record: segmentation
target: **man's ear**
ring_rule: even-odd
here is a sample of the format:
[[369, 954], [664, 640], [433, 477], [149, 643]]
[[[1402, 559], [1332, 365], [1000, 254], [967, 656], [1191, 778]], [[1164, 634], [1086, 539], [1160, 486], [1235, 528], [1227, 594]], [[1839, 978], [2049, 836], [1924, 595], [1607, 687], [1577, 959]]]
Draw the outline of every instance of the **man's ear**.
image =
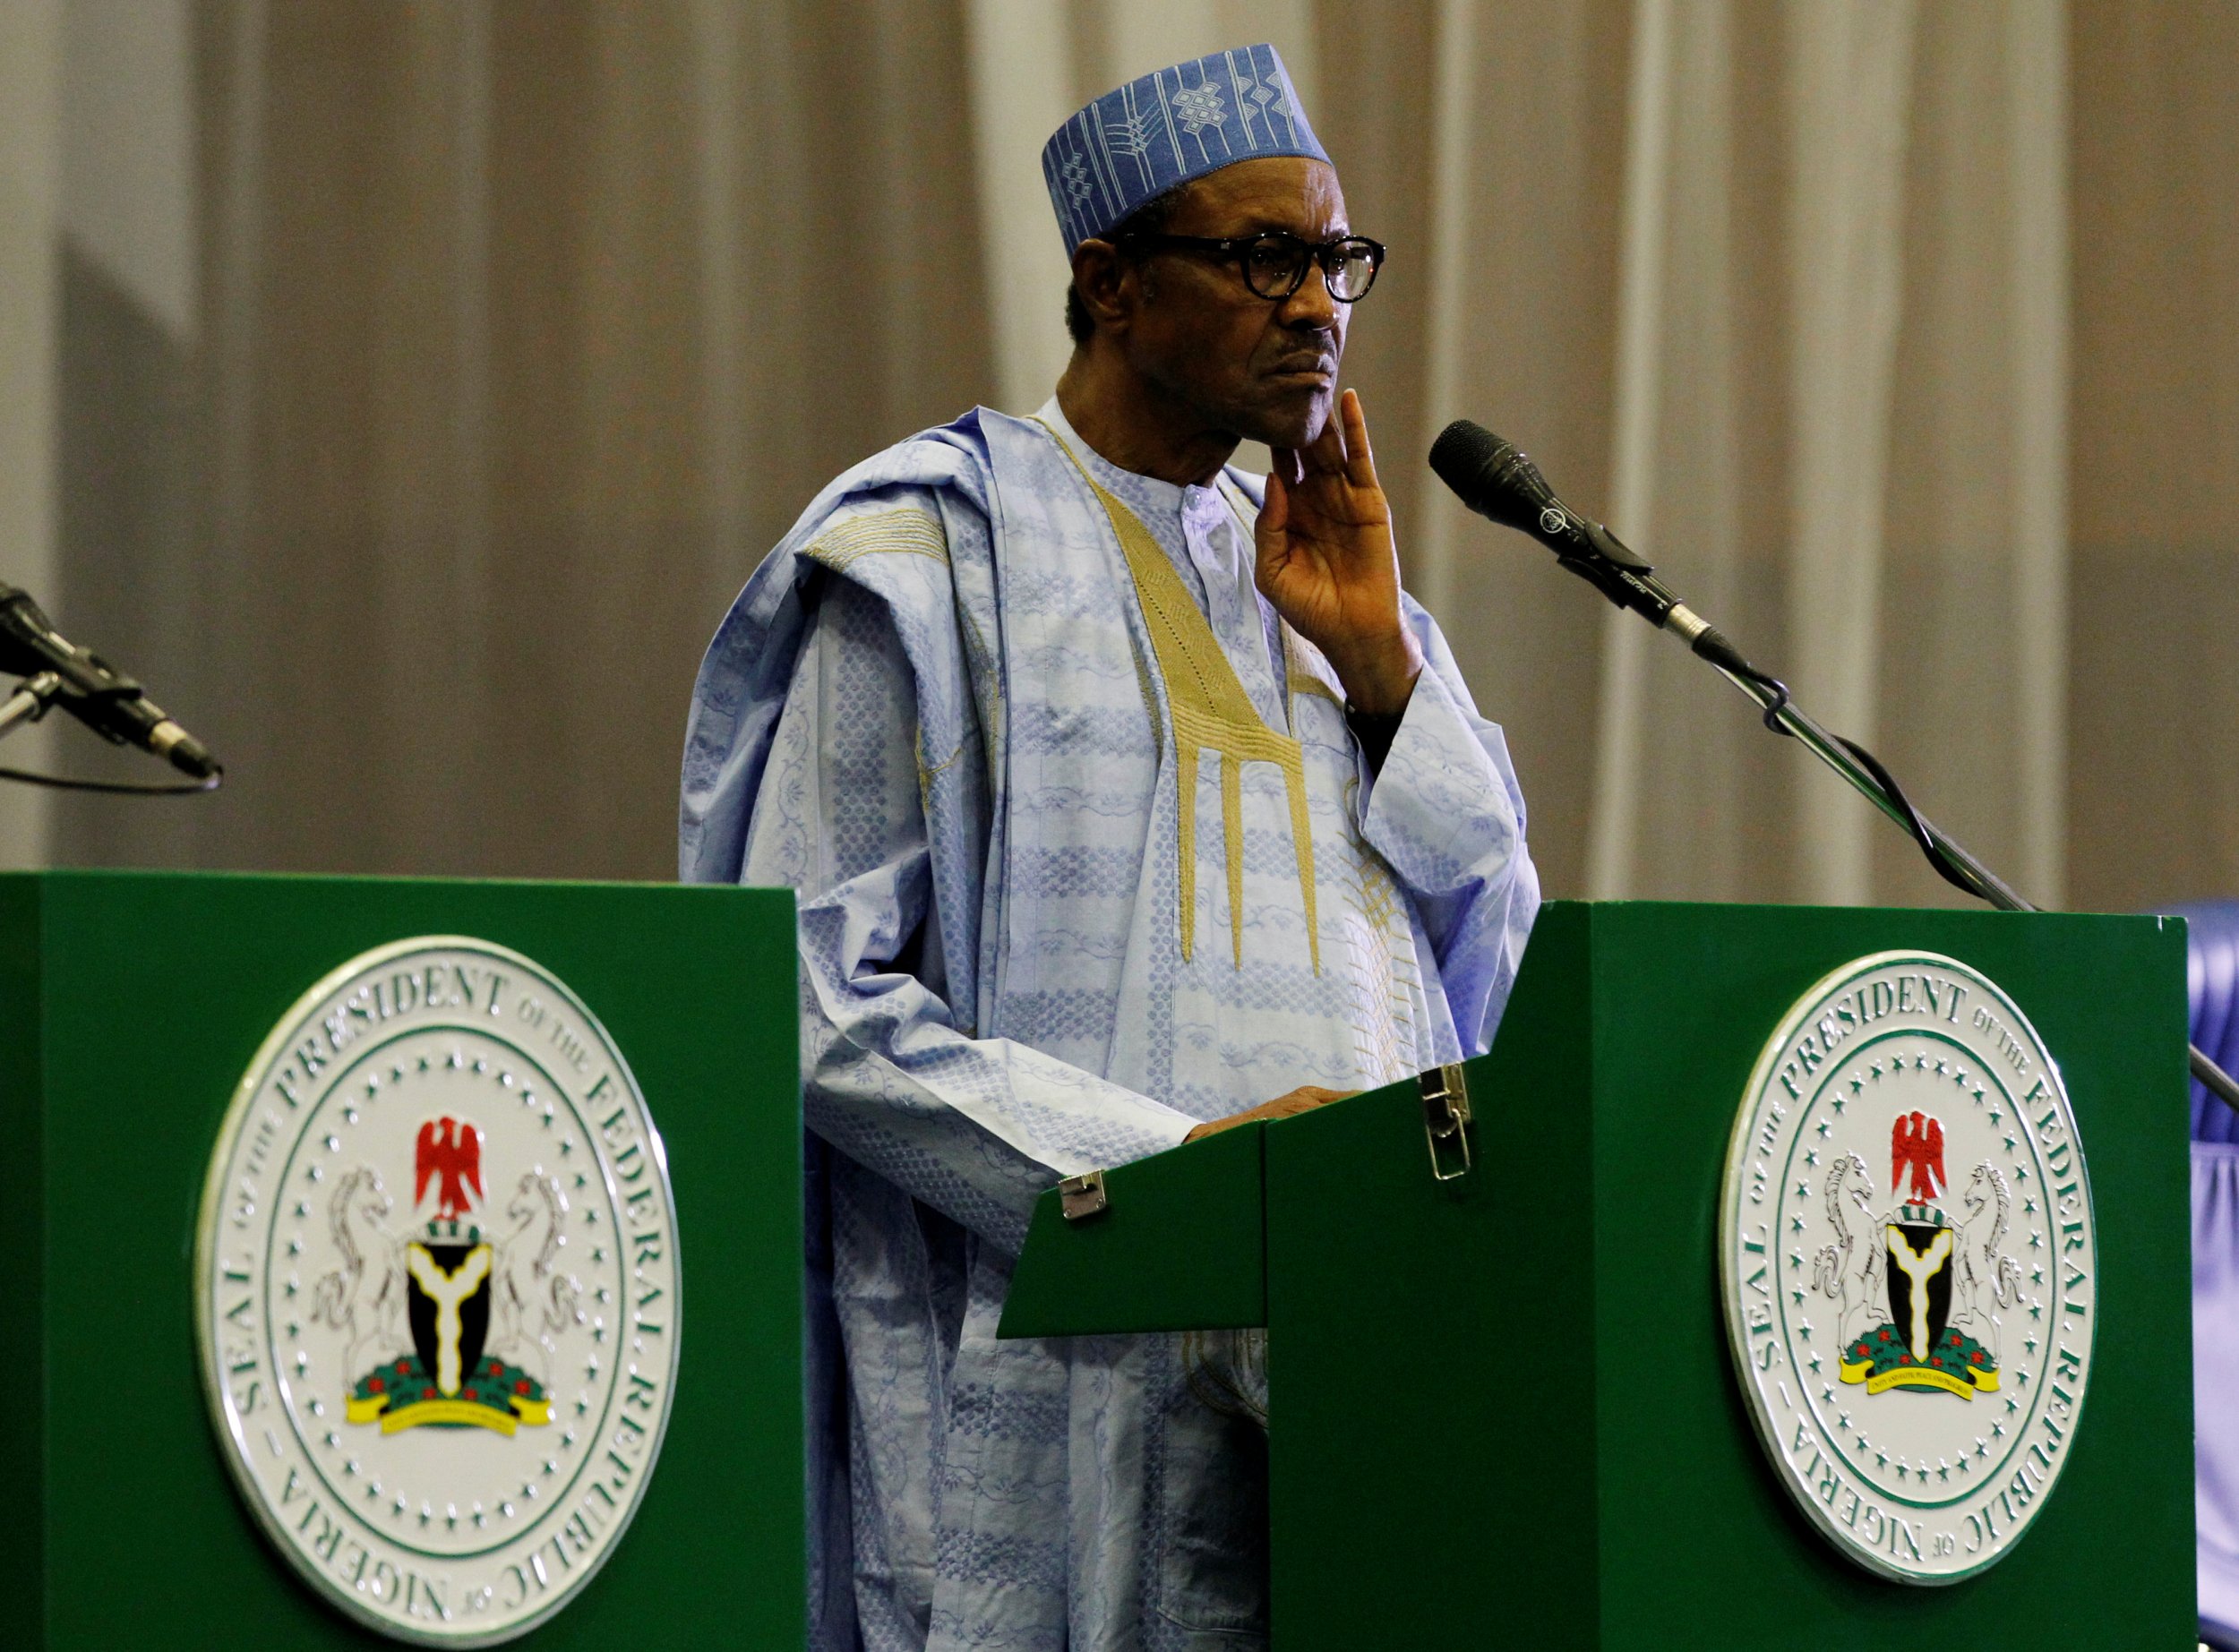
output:
[[1139, 295], [1137, 274], [1132, 263], [1121, 257], [1112, 243], [1094, 238], [1083, 241], [1074, 252], [1072, 261], [1073, 281], [1085, 308], [1102, 330], [1125, 332], [1130, 321]]

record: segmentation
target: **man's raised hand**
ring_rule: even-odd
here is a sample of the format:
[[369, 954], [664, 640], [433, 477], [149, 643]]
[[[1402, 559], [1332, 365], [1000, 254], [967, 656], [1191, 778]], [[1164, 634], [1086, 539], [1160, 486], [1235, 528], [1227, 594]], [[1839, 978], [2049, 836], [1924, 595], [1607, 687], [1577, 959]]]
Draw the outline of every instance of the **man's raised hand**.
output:
[[1277, 449], [1256, 530], [1257, 584], [1280, 614], [1331, 662], [1356, 710], [1390, 715], [1404, 710], [1423, 663], [1420, 649], [1401, 611], [1399, 573], [1388, 503], [1377, 478], [1358, 394], [1347, 389], [1317, 439], [1303, 449]]

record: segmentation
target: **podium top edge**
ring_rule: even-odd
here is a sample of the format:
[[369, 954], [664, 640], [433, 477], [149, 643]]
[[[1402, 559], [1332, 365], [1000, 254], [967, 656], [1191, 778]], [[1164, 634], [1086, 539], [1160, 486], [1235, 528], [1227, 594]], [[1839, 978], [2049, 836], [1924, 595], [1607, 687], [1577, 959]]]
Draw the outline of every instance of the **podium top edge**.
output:
[[2182, 915], [2158, 911], [2137, 912], [2056, 909], [2015, 913], [1979, 905], [1849, 905], [1799, 902], [1727, 902], [1626, 898], [1595, 899], [1558, 897], [1544, 901], [1541, 914], [1557, 912], [1590, 913], [1702, 912], [1754, 912], [1787, 915], [1818, 914], [1894, 918], [1931, 916], [1986, 920], [2118, 919], [2165, 924], [2182, 920]]
[[131, 881], [319, 884], [387, 886], [407, 886], [441, 887], [526, 886], [542, 888], [572, 888], [719, 891], [792, 896], [796, 892], [784, 886], [682, 883], [676, 880], [605, 878], [541, 878], [519, 877], [208, 869], [107, 868], [0, 869], [0, 883]]

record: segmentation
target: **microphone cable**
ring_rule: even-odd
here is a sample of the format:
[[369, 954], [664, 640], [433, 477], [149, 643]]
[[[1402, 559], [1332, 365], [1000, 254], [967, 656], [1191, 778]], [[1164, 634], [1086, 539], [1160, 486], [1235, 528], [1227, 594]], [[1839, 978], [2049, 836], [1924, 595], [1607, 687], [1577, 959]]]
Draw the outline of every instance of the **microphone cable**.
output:
[[219, 790], [223, 780], [223, 769], [217, 769], [202, 780], [178, 783], [142, 783], [102, 781], [87, 778], [41, 774], [0, 765], [0, 779], [56, 790], [107, 794], [145, 796], [174, 796], [206, 793]]

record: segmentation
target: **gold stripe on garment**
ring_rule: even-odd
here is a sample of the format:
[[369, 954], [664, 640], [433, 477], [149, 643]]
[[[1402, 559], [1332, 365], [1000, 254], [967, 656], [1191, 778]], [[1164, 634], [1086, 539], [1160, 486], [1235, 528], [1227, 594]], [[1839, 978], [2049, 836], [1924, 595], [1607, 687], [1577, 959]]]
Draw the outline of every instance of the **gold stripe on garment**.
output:
[[[855, 561], [871, 554], [904, 554], [922, 556], [947, 564], [949, 559], [944, 525], [937, 515], [919, 508], [904, 506], [848, 517], [828, 527], [804, 550], [805, 557], [836, 572], [845, 569]], [[961, 744], [943, 760], [931, 764], [922, 746], [922, 728], [914, 753], [922, 802], [930, 809], [931, 784], [938, 775], [954, 765], [964, 753]]]
[[1076, 466], [1107, 513], [1128, 566], [1170, 704], [1177, 765], [1180, 951], [1185, 961], [1193, 958], [1196, 903], [1196, 819], [1199, 755], [1208, 749], [1222, 760], [1222, 822], [1234, 963], [1241, 968], [1243, 852], [1240, 765], [1248, 761], [1273, 762], [1283, 771], [1312, 968], [1320, 973], [1315, 875], [1301, 748], [1298, 740], [1268, 728], [1253, 705], [1180, 574], [1150, 532], [1128, 507], [1100, 484], [1053, 429], [1051, 435]]
[[947, 563], [948, 552], [943, 524], [933, 513], [912, 507], [899, 507], [845, 518], [820, 534], [803, 553], [811, 560], [837, 571], [862, 556], [876, 553], [917, 554]]
[[1309, 655], [1305, 644], [1286, 623], [1282, 629], [1286, 663], [1286, 680], [1292, 701], [1300, 696], [1318, 697], [1329, 700], [1342, 710], [1345, 704], [1345, 698], [1341, 689], [1333, 685], [1327, 675], [1328, 669], [1317, 654]]

